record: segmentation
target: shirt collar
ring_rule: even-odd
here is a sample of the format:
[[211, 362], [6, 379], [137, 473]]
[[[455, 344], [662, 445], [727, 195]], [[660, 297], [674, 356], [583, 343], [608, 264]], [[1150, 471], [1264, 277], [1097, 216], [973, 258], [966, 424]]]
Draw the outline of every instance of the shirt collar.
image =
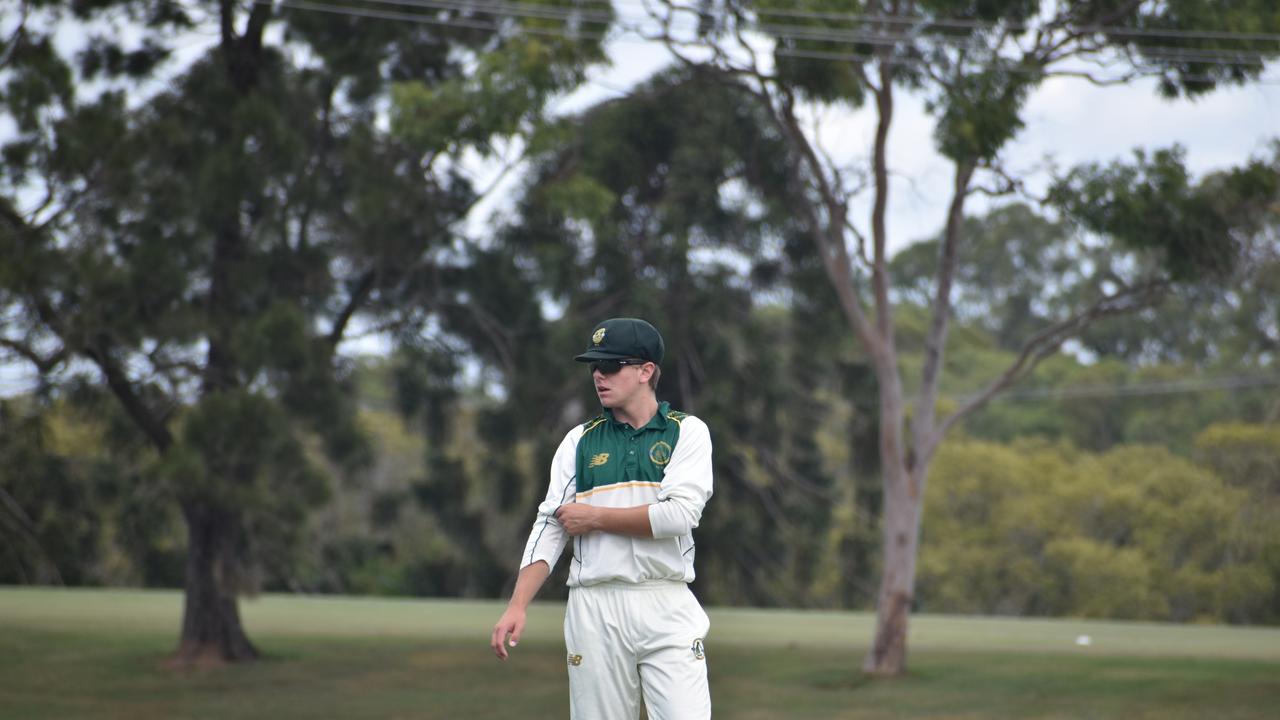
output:
[[[644, 426], [638, 429], [637, 432], [650, 429], [665, 430], [669, 421], [667, 416], [670, 411], [670, 407], [668, 402], [664, 401], [659, 403], [657, 411], [653, 418]], [[611, 408], [603, 408], [604, 414], [609, 420], [612, 425], [620, 427], [629, 427], [618, 421], [615, 417]]]

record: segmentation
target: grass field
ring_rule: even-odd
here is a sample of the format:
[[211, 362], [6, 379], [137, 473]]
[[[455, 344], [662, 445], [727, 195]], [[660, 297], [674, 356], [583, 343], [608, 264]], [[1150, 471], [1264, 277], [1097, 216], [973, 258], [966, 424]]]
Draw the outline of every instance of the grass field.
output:
[[[269, 596], [243, 602], [245, 624], [267, 659], [254, 665], [178, 673], [162, 669], [161, 660], [175, 643], [182, 600], [177, 592], [0, 589], [0, 718], [271, 718], [513, 718], [567, 718], [567, 683], [561, 634], [562, 605], [535, 604], [529, 631], [508, 664], [495, 661], [487, 646], [489, 631], [501, 609], [501, 603]], [[856, 671], [871, 635], [871, 618], [865, 614], [714, 609], [707, 650], [717, 719], [848, 718], [1274, 718], [1280, 716], [1280, 629], [924, 616], [912, 619], [911, 673], [902, 679], [869, 682]], [[1092, 637], [1088, 647], [1074, 643], [1080, 634]]]

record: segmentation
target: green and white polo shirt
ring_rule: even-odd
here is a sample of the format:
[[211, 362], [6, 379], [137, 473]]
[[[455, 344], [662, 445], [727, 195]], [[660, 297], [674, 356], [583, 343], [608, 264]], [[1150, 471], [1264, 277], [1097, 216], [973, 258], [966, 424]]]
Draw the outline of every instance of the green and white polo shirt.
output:
[[553, 515], [557, 507], [569, 501], [604, 507], [619, 508], [648, 505], [653, 539], [598, 532], [574, 538], [568, 586], [584, 586], [607, 582], [691, 581], [693, 577], [694, 544], [692, 533], [712, 492], [712, 447], [707, 426], [697, 417], [674, 411], [664, 401], [648, 424], [638, 429], [616, 421], [610, 411], [568, 431], [553, 460], [547, 496], [540, 506], [522, 558], [522, 567], [543, 559], [553, 568], [570, 538]]

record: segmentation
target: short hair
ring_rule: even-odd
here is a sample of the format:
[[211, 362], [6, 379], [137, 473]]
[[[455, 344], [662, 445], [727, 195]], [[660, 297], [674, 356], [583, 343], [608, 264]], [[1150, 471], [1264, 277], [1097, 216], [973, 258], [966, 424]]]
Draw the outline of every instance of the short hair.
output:
[[661, 374], [660, 366], [656, 363], [654, 363], [654, 370], [648, 382], [649, 387], [656, 393], [658, 386]]

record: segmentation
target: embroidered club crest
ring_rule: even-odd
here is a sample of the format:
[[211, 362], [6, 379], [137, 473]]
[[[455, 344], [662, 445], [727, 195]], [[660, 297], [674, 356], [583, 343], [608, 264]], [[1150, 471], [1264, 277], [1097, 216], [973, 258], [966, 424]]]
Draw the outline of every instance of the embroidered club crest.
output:
[[649, 453], [649, 458], [655, 465], [664, 466], [670, 461], [672, 454], [672, 449], [670, 445], [664, 441], [658, 441], [651, 446]]

